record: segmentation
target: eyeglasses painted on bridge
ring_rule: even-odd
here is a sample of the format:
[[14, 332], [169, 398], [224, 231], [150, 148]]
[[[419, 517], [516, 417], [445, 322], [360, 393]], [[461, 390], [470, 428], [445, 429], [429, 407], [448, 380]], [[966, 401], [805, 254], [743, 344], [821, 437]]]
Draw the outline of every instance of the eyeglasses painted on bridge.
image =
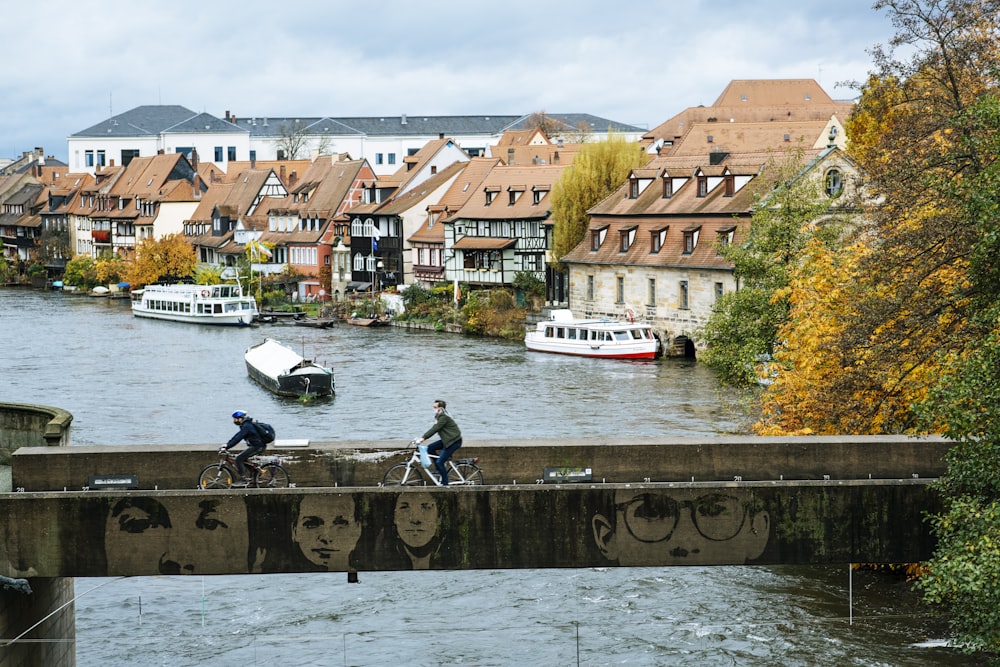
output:
[[678, 501], [666, 495], [644, 493], [626, 502], [615, 504], [616, 509], [622, 512], [628, 531], [636, 540], [647, 543], [655, 543], [669, 539], [673, 534], [679, 522], [682, 509], [689, 509], [694, 526], [707, 540], [718, 541], [728, 540], [738, 535], [746, 519], [747, 509], [743, 501], [732, 496], [715, 493], [704, 495], [692, 500]]

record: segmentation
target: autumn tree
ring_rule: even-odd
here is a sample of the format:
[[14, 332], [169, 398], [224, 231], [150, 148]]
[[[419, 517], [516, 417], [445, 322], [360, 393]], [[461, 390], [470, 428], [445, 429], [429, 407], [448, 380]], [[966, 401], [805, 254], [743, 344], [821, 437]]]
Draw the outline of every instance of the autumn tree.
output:
[[173, 233], [158, 239], [148, 238], [137, 244], [134, 259], [128, 266], [125, 272], [126, 280], [135, 287], [157, 282], [164, 279], [175, 279], [192, 276], [197, 263], [197, 255], [195, 250], [182, 234]]
[[99, 282], [97, 276], [96, 262], [92, 257], [84, 255], [79, 255], [68, 261], [64, 271], [63, 279], [65, 284], [82, 288], [88, 290], [100, 283]]
[[626, 141], [621, 135], [611, 133], [605, 140], [584, 145], [574, 159], [572, 165], [565, 170], [553, 189], [552, 195], [551, 214], [554, 225], [552, 255], [556, 260], [555, 265], [561, 267], [560, 260], [585, 238], [589, 223], [588, 210], [617, 189], [625, 182], [630, 171], [647, 163], [649, 158], [638, 144]]
[[836, 240], [840, 234], [828, 219], [823, 225], [815, 224], [830, 211], [832, 199], [823, 196], [817, 180], [800, 176], [805, 159], [802, 149], [772, 157], [752, 183], [753, 211], [746, 242], [720, 245], [719, 253], [732, 264], [739, 290], [721, 296], [701, 335], [708, 346], [701, 359], [716, 370], [724, 381], [738, 386], [756, 383], [760, 362], [774, 355], [778, 328], [787, 320], [789, 309], [788, 295], [784, 291], [789, 283], [789, 274], [807, 241], [818, 233]]

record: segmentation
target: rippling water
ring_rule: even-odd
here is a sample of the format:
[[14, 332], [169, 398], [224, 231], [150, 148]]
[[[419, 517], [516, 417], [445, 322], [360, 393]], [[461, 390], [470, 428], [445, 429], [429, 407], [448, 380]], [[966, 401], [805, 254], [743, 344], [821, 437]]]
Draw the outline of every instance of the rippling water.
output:
[[[969, 665], [969, 659], [939, 645], [942, 634], [898, 582], [868, 573], [850, 575], [845, 567], [622, 568], [451, 572], [361, 573], [359, 584], [348, 584], [344, 574], [76, 579], [77, 656], [80, 667], [140, 665], [266, 665], [279, 661], [294, 665]], [[431, 423], [433, 398], [446, 399], [467, 440], [513, 437], [698, 436], [739, 431], [740, 421], [731, 396], [718, 392], [712, 374], [694, 362], [669, 360], [641, 363], [577, 359], [526, 353], [522, 345], [443, 334], [342, 326], [324, 330], [282, 325], [245, 329], [217, 329], [132, 318], [127, 303], [49, 292], [0, 289], [0, 325], [4, 334], [7, 374], [0, 401], [42, 403], [73, 412], [73, 445], [149, 443], [222, 443], [234, 432], [228, 415], [237, 407], [276, 425], [280, 438], [409, 440]], [[242, 358], [245, 347], [271, 336], [335, 368], [337, 396], [307, 404], [275, 397], [248, 380]]]

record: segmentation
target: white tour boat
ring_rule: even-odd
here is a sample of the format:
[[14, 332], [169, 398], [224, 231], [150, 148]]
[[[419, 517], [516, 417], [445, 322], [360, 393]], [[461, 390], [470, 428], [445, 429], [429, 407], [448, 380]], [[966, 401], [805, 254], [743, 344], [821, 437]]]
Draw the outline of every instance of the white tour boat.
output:
[[255, 300], [252, 296], [243, 296], [239, 282], [228, 284], [200, 285], [190, 284], [153, 284], [132, 292], [132, 309], [134, 316], [182, 322], [234, 326], [247, 326], [252, 324], [258, 312]]
[[614, 359], [653, 359], [660, 355], [660, 341], [649, 323], [604, 319], [575, 319], [568, 309], [553, 310], [549, 319], [538, 323], [535, 330], [529, 330], [524, 338], [527, 350], [561, 354]]

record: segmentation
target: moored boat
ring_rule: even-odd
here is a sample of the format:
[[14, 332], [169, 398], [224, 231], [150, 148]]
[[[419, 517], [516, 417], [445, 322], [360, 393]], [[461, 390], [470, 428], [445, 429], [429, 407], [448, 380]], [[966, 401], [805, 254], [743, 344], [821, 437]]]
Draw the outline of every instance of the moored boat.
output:
[[655, 359], [661, 352], [660, 341], [650, 324], [641, 322], [621, 321], [604, 318], [600, 319], [576, 319], [568, 309], [553, 310], [549, 319], [538, 323], [535, 329], [526, 332], [525, 343], [528, 350], [559, 354], [612, 359]]
[[230, 284], [198, 285], [193, 284], [149, 285], [132, 293], [132, 311], [135, 316], [182, 322], [217, 325], [246, 326], [252, 324], [258, 312], [255, 299], [251, 296], [244, 296], [238, 281]]
[[249, 377], [267, 389], [278, 395], [299, 397], [308, 394], [321, 396], [332, 395], [335, 387], [333, 371], [311, 360], [306, 359], [290, 348], [273, 339], [267, 338], [264, 342], [250, 347], [245, 351], [245, 360]]

